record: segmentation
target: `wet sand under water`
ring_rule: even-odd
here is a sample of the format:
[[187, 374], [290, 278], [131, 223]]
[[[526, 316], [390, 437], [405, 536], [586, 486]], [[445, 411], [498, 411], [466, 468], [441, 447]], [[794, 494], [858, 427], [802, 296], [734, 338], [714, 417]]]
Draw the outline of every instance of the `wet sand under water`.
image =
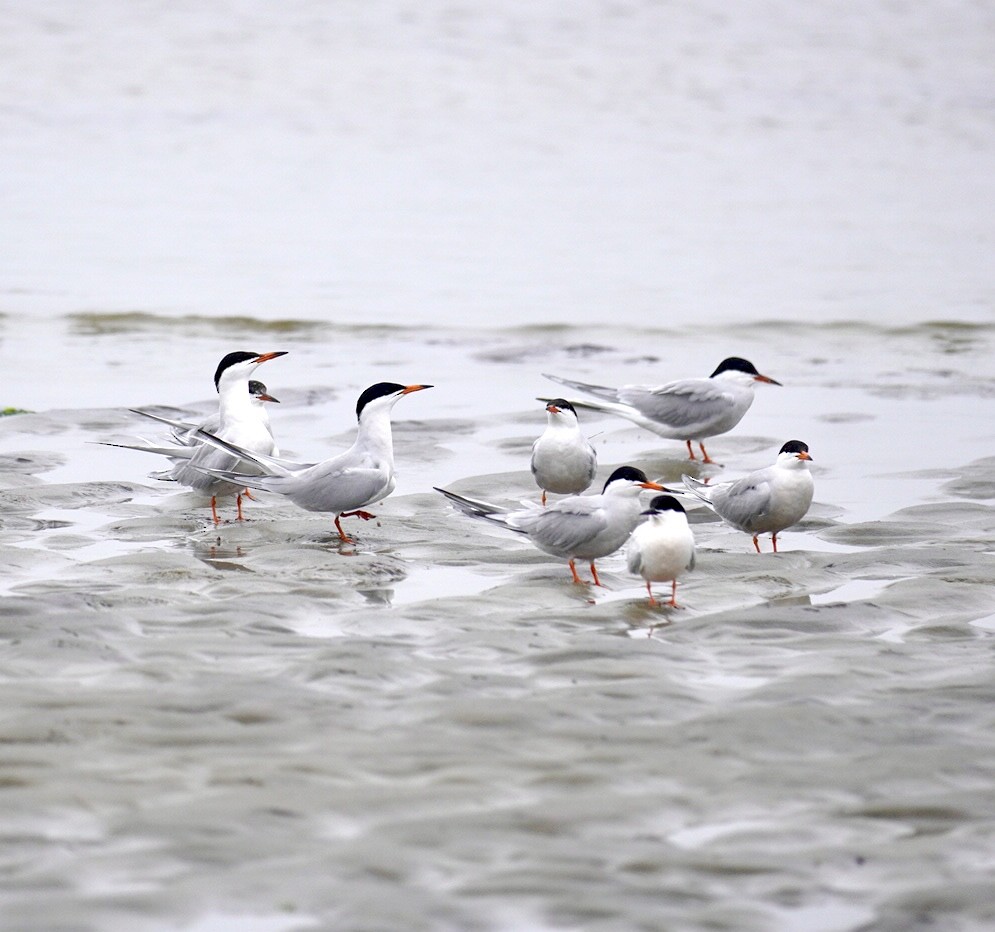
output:
[[[991, 892], [995, 759], [992, 670], [995, 629], [995, 485], [993, 327], [754, 324], [714, 331], [547, 329], [464, 331], [160, 319], [147, 315], [76, 315], [50, 324], [76, 350], [79, 405], [0, 419], [0, 548], [2, 555], [0, 718], [0, 905], [6, 928], [251, 930], [344, 929], [983, 929], [995, 921]], [[706, 372], [733, 351], [785, 384], [761, 391], [740, 428], [708, 445], [729, 477], [768, 464], [785, 439], [807, 440], [815, 461], [816, 501], [804, 523], [782, 535], [783, 553], [754, 555], [749, 538], [694, 510], [700, 564], [678, 589], [684, 610], [651, 609], [620, 554], [602, 562], [604, 590], [573, 586], [566, 568], [516, 538], [451, 512], [433, 484], [507, 503], [536, 496], [527, 468], [529, 446], [545, 421], [537, 395], [555, 393], [540, 371], [605, 382], [652, 382]], [[186, 416], [210, 410], [211, 346], [291, 351], [258, 373], [283, 402], [271, 415], [284, 451], [317, 459], [349, 443], [355, 395], [379, 378], [436, 384], [394, 409], [398, 491], [341, 546], [329, 521], [262, 495], [245, 522], [212, 527], [202, 498], [144, 478], [155, 458], [91, 443], [154, 432], [126, 412], [127, 406], [171, 402]], [[620, 422], [581, 416], [600, 454], [599, 480], [626, 461], [673, 482], [687, 466], [682, 447]], [[140, 378], [141, 346], [158, 346], [177, 366]], [[94, 374], [81, 361], [106, 360]]]

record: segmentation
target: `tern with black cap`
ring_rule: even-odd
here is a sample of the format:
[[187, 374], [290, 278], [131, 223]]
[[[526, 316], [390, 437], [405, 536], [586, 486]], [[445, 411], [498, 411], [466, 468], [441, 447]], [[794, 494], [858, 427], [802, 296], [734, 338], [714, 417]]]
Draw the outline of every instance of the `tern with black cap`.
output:
[[693, 441], [698, 443], [704, 463], [714, 463], [705, 450], [703, 440], [729, 431], [737, 425], [749, 409], [754, 399], [754, 387], [758, 382], [775, 385], [782, 384], [759, 372], [751, 362], [739, 357], [728, 357], [722, 361], [708, 378], [689, 378], [655, 386], [631, 385], [614, 388], [575, 381], [544, 373], [544, 377], [603, 400], [597, 401], [571, 401], [574, 406], [618, 415], [662, 437], [685, 441], [691, 461], [696, 459], [692, 446]]
[[772, 533], [773, 552], [777, 553], [777, 534], [801, 520], [811, 506], [815, 484], [808, 464], [812, 461], [808, 445], [802, 441], [792, 440], [783, 444], [773, 465], [753, 472], [738, 480], [708, 485], [690, 476], [682, 476], [685, 493], [703, 503], [728, 524], [751, 535], [756, 552], [761, 553], [758, 534]]
[[547, 427], [533, 445], [530, 466], [533, 477], [542, 491], [542, 504], [546, 505], [547, 493], [566, 494], [577, 494], [586, 490], [594, 480], [597, 468], [597, 455], [593, 446], [580, 430], [576, 413], [572, 404], [566, 400], [557, 398], [546, 403]]
[[256, 475], [231, 469], [201, 468], [211, 477], [251, 488], [278, 494], [305, 510], [335, 514], [334, 523], [341, 541], [352, 542], [339, 523], [342, 517], [356, 516], [366, 521], [376, 516], [362, 509], [390, 495], [396, 485], [391, 424], [391, 412], [396, 402], [406, 395], [433, 387], [425, 384], [402, 385], [390, 382], [381, 382], [368, 387], [359, 397], [356, 408], [358, 427], [355, 443], [343, 453], [318, 463], [297, 463], [271, 456], [255, 454], [203, 431], [199, 432], [200, 437], [220, 450], [250, 463], [261, 473]]
[[664, 490], [659, 484], [649, 481], [643, 471], [630, 466], [621, 466], [612, 473], [600, 494], [587, 496], [575, 495], [553, 502], [546, 507], [535, 505], [519, 510], [511, 510], [485, 502], [468, 498], [440, 488], [435, 488], [466, 515], [488, 520], [528, 537], [537, 548], [548, 554], [567, 560], [574, 582], [582, 583], [575, 566], [575, 560], [588, 560], [595, 585], [601, 586], [594, 561], [617, 551], [625, 542], [640, 520], [639, 494], [643, 489]]
[[675, 608], [679, 607], [676, 600], [677, 579], [682, 574], [693, 569], [695, 565], [694, 539], [683, 507], [671, 494], [653, 497], [648, 510], [642, 513], [647, 519], [633, 530], [627, 546], [627, 565], [630, 572], [643, 577], [652, 607], [658, 604], [652, 591], [652, 582], [671, 582], [671, 596], [666, 604]]
[[[276, 400], [264, 390], [252, 392], [250, 376], [260, 364], [287, 354], [283, 351], [260, 354], [239, 350], [223, 357], [216, 370], [214, 379], [219, 398], [215, 435], [249, 452], [276, 456], [278, 450], [263, 402]], [[175, 462], [172, 468], [151, 473], [152, 478], [176, 482], [211, 495], [212, 518], [215, 524], [221, 523], [217, 508], [217, 495], [232, 494], [236, 495], [238, 520], [242, 520], [242, 500], [243, 488], [208, 475], [201, 467], [225, 469], [238, 466], [239, 459], [202, 442], [198, 435], [199, 426], [137, 409], [130, 409], [134, 413], [171, 427], [177, 447], [165, 447], [129, 445], [133, 448], [168, 456]]]

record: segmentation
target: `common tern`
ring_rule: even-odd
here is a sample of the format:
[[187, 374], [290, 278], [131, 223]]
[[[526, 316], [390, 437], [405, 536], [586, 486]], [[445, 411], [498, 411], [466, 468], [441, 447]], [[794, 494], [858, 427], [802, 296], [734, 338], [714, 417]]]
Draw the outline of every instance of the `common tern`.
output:
[[677, 608], [676, 596], [677, 578], [685, 572], [693, 569], [695, 565], [694, 537], [688, 524], [684, 507], [670, 495], [655, 496], [648, 509], [642, 513], [648, 519], [634, 529], [627, 545], [627, 565], [630, 572], [643, 577], [649, 596], [649, 605], [656, 605], [651, 582], [671, 582], [671, 597], [666, 604]]
[[738, 480], [709, 485], [687, 475], [681, 476], [686, 492], [704, 504], [730, 525], [751, 535], [757, 552], [761, 552], [758, 535], [764, 533], [772, 533], [773, 551], [777, 553], [777, 534], [801, 520], [809, 509], [813, 497], [814, 483], [808, 464], [812, 461], [807, 443], [792, 439], [782, 446], [773, 465], [753, 472]]
[[[133, 443], [121, 443], [101, 442], [104, 445], [155, 453], [168, 457], [175, 462], [189, 459], [197, 447], [203, 444], [203, 440], [197, 436], [197, 430], [204, 430], [216, 434], [220, 428], [220, 414], [216, 412], [198, 422], [188, 422], [170, 419], [164, 422], [172, 425], [171, 442], [167, 445], [145, 441]], [[264, 407], [264, 403], [279, 403], [279, 399], [269, 394], [265, 384], [257, 380], [250, 380], [248, 384], [251, 400], [260, 408], [259, 416], [272, 435], [272, 430], [267, 412]], [[149, 418], [148, 412], [141, 412], [136, 409], [131, 409], [132, 413], [139, 413]], [[274, 449], [274, 455], [279, 455], [278, 451]]]
[[[266, 407], [266, 403], [280, 403], [279, 399], [269, 394], [267, 386], [259, 380], [249, 380], [248, 387], [251, 400], [257, 408], [257, 415], [272, 437], [273, 433]], [[200, 429], [216, 434], [221, 430], [220, 410], [196, 424], [189, 424], [186, 432], [174, 428], [173, 435], [178, 442], [184, 442], [196, 445], [203, 441], [191, 436], [196, 430]], [[280, 455], [275, 447], [271, 455]]]
[[690, 460], [696, 460], [691, 441], [698, 442], [704, 463], [713, 463], [702, 444], [705, 439], [727, 432], [738, 424], [753, 402], [755, 383], [760, 382], [775, 385], [782, 384], [759, 372], [750, 361], [737, 357], [730, 357], [723, 360], [708, 378], [683, 379], [656, 386], [630, 385], [614, 388], [575, 381], [544, 373], [545, 378], [603, 399], [599, 401], [572, 401], [576, 406], [618, 415], [665, 438], [681, 440], [686, 443]]
[[572, 404], [563, 399], [554, 399], [546, 404], [547, 427], [533, 445], [530, 465], [533, 477], [542, 491], [542, 505], [546, 504], [548, 491], [559, 494], [575, 494], [585, 491], [594, 479], [597, 467], [597, 455], [594, 447], [580, 430], [576, 413]]
[[367, 388], [359, 397], [356, 408], [358, 429], [355, 441], [348, 450], [327, 460], [314, 464], [298, 463], [254, 452], [203, 431], [198, 432], [199, 437], [229, 456], [251, 463], [261, 474], [199, 465], [195, 466], [213, 478], [251, 488], [278, 493], [305, 510], [333, 513], [335, 526], [341, 540], [347, 542], [353, 540], [342, 530], [341, 517], [356, 516], [366, 521], [376, 516], [361, 509], [388, 496], [396, 485], [390, 416], [393, 406], [402, 396], [433, 387], [425, 384], [404, 385], [383, 381]]
[[663, 486], [650, 481], [640, 469], [624, 465], [612, 473], [600, 494], [588, 496], [574, 495], [554, 502], [544, 508], [534, 504], [520, 510], [511, 510], [485, 502], [468, 498], [440, 488], [435, 488], [468, 516], [489, 520], [528, 537], [537, 548], [551, 555], [568, 560], [574, 583], [582, 583], [575, 566], [575, 560], [589, 561], [594, 584], [601, 586], [594, 561], [619, 550], [640, 520], [639, 494], [644, 489], [663, 491]]
[[[276, 400], [267, 394], [265, 399], [253, 394], [250, 389], [250, 376], [261, 363], [285, 355], [285, 351], [260, 354], [241, 351], [227, 354], [220, 362], [215, 373], [215, 384], [219, 397], [216, 436], [250, 452], [276, 456], [278, 451], [263, 401]], [[227, 469], [237, 466], [239, 459], [201, 440], [198, 426], [136, 409], [130, 409], [135, 413], [170, 426], [177, 446], [157, 447], [150, 445], [131, 447], [171, 457], [174, 463], [171, 468], [149, 474], [154, 478], [177, 482], [211, 495], [211, 510], [214, 524], [220, 523], [216, 505], [218, 494], [236, 494], [238, 520], [242, 520], [242, 486], [234, 486], [204, 472], [205, 468]]]

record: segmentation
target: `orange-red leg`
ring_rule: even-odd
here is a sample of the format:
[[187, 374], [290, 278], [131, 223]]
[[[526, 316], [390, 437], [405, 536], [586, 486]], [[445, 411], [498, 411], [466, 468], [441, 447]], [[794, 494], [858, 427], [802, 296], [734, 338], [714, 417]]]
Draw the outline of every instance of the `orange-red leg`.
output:
[[238, 494], [236, 498], [237, 502], [237, 520], [241, 522], [244, 520], [244, 517], [242, 509], [242, 494]]
[[693, 461], [697, 459], [694, 453], [691, 440], [687, 440], [686, 442], [689, 458], [689, 459]]
[[216, 496], [212, 496], [211, 503], [211, 507], [213, 522], [215, 526], [219, 525], [221, 521], [217, 511], [216, 504]]
[[600, 580], [598, 576], [595, 564], [592, 560], [590, 563], [590, 568], [595, 586], [604, 587]]
[[699, 446], [701, 451], [704, 463], [709, 464], [713, 464], [716, 462], [708, 456], [703, 443], [699, 442]]
[[758, 535], [753, 535], [753, 543], [757, 553], [761, 553], [761, 550], [758, 539]]
[[340, 537], [343, 542], [353, 542], [353, 539], [346, 534], [341, 526], [340, 519], [344, 517], [356, 516], [365, 521], [375, 518], [374, 514], [361, 510], [355, 510], [341, 513], [335, 517], [334, 523]]
[[541, 500], [542, 506], [546, 507], [547, 501], [547, 494], [545, 490], [543, 490]]
[[577, 572], [574, 560], [567, 561], [572, 575], [573, 581], [576, 584], [583, 584], [583, 580], [579, 576]]
[[345, 533], [340, 522], [340, 515], [337, 515], [334, 520], [334, 524], [339, 535], [341, 541], [346, 542], [352, 542], [352, 538]]
[[667, 604], [675, 608], [679, 607], [676, 601], [676, 588], [677, 584], [676, 579], [672, 581], [672, 593], [671, 598]]
[[649, 606], [655, 607], [658, 603], [653, 594], [650, 581], [647, 580], [645, 584], [649, 595]]
[[774, 554], [778, 552], [777, 547], [777, 536], [776, 531], [772, 536], [773, 550]]
[[365, 521], [370, 520], [376, 517], [374, 514], [361, 510], [353, 510], [355, 511], [344, 512], [339, 515], [339, 517], [344, 517], [355, 516], [360, 518]]

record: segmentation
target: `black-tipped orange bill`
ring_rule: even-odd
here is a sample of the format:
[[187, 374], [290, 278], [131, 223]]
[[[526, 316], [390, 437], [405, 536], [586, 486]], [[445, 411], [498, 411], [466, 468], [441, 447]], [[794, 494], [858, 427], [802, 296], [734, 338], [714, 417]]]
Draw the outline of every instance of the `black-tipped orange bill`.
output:
[[669, 491], [663, 486], [657, 483], [650, 481], [644, 483], [640, 483], [640, 486], [645, 489], [650, 489], [660, 491]]
[[288, 351], [278, 351], [272, 352], [261, 354], [257, 357], [257, 363], [261, 363], [287, 354]]
[[255, 396], [259, 401], [276, 403], [280, 403], [278, 399], [266, 393], [262, 393]]
[[797, 459], [812, 461], [813, 458], [811, 456], [808, 452], [802, 451], [796, 454]]
[[551, 413], [561, 413], [562, 409], [552, 403], [551, 403], [546, 406], [546, 410]]
[[759, 374], [754, 377], [754, 380], [766, 383], [783, 387], [781, 383], [769, 377], [764, 375]]
[[434, 387], [433, 385], [425, 384], [418, 384], [414, 385], [405, 386], [401, 394], [406, 394]]

